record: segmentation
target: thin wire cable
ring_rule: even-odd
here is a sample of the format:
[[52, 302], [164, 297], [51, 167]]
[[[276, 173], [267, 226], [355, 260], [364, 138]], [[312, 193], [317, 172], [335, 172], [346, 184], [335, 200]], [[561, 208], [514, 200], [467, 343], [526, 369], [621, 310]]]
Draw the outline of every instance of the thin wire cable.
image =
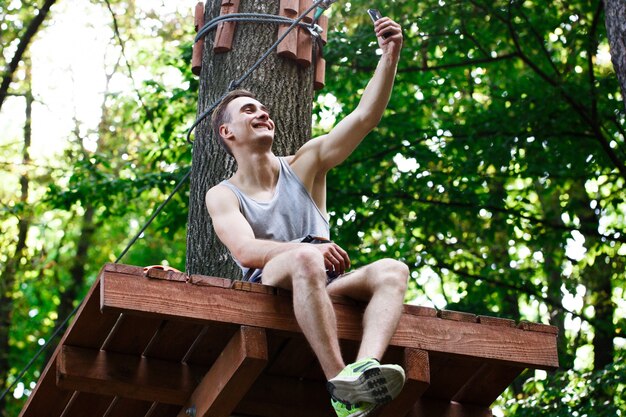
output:
[[[78, 309], [78, 305], [65, 319], [55, 330], [51, 336], [46, 342], [36, 353], [33, 357], [23, 369], [13, 382], [0, 396], [0, 401], [2, 401], [8, 393], [12, 390], [42, 353], [46, 350], [54, 338], [58, 335], [62, 328], [66, 325], [69, 320], [75, 313]], [[80, 302], [79, 306], [82, 304]]]
[[[72, 316], [74, 316], [82, 305], [84, 301], [79, 303], [68, 315], [64, 320], [54, 331], [45, 343], [37, 352], [7, 389], [4, 390], [0, 396], [0, 401], [2, 401], [5, 397], [16, 385], [39, 357], [50, 345], [59, 333], [67, 324]], [[185, 182], [189, 179], [191, 172], [191, 167], [181, 179], [173, 190], [169, 195], [154, 211], [149, 219], [138, 233], [130, 241], [122, 252], [117, 258], [114, 263], [118, 263], [145, 231], [163, 209], [180, 189]]]
[[[292, 24], [296, 19], [283, 16], [265, 14], [247, 13], [231, 13], [233, 14], [222, 15], [214, 18], [203, 26], [196, 35], [195, 40], [196, 42], [206, 35], [217, 26], [221, 23], [228, 22], [244, 22], [261, 23], [284, 24]], [[305, 22], [299, 22], [298, 25], [307, 29], [313, 27], [313, 25]]]
[[153, 213], [149, 219], [141, 229], [133, 238], [122, 252], [117, 258], [114, 263], [118, 263], [139, 238], [142, 235], [152, 222], [161, 212], [165, 206], [174, 196], [191, 175], [191, 168], [189, 168], [187, 172], [181, 179], [173, 190], [165, 200], [155, 209]]

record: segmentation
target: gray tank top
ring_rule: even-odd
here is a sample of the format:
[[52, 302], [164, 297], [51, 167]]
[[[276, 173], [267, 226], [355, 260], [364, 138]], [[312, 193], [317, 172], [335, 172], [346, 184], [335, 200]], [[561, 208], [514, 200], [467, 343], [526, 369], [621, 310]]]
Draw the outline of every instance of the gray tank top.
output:
[[[259, 202], [247, 196], [237, 187], [228, 180], [222, 181], [221, 184], [232, 190], [239, 200], [240, 211], [249, 223], [256, 238], [285, 242], [298, 241], [309, 235], [329, 238], [329, 222], [323, 215], [297, 175], [293, 171], [284, 158], [278, 158], [280, 163], [279, 177], [274, 195], [268, 202]], [[233, 258], [241, 268], [244, 277], [254, 282], [259, 281], [262, 271], [258, 269], [248, 277], [248, 268], [244, 267], [233, 255]]]

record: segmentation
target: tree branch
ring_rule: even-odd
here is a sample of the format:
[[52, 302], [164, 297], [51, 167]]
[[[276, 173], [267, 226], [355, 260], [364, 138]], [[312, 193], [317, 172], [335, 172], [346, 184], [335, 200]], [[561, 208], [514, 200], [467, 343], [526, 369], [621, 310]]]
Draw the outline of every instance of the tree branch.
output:
[[[454, 68], [473, 67], [478, 65], [489, 64], [510, 59], [519, 57], [518, 53], [510, 53], [494, 57], [469, 60], [460, 62], [444, 64], [435, 66], [403, 67], [398, 69], [398, 73], [403, 73], [426, 72], [432, 71], [434, 72]], [[375, 67], [365, 66], [357, 66], [355, 65], [351, 68], [361, 71], [370, 72], [374, 71]]]
[[551, 78], [528, 57], [522, 50], [517, 33], [513, 25], [512, 12], [514, 0], [509, 0], [509, 14], [508, 25], [511, 36], [519, 56], [523, 61], [527, 65], [543, 80], [558, 91], [565, 101], [579, 114], [583, 121], [591, 127], [599, 144], [609, 159], [618, 170], [622, 176], [626, 179], [626, 167], [612, 149], [610, 142], [603, 133], [601, 127], [594, 123], [592, 118], [588, 114], [584, 106], [572, 98], [563, 88], [561, 84]]
[[475, 281], [483, 281], [489, 285], [512, 290], [518, 293], [520, 292], [542, 301], [553, 308], [572, 315], [588, 322], [593, 323], [593, 319], [591, 319], [573, 311], [567, 309], [562, 305], [560, 300], [556, 300], [542, 295], [540, 290], [529, 285], [520, 286], [507, 283], [499, 280], [473, 274], [454, 268], [454, 266], [438, 260], [436, 259], [437, 264], [436, 267], [442, 269], [446, 269], [459, 276], [465, 278]]
[[[413, 195], [405, 192], [399, 192], [383, 193], [379, 192], [374, 196], [380, 200], [385, 199], [390, 201], [407, 200], [412, 202], [430, 205], [435, 205], [468, 209], [484, 209], [494, 213], [501, 213], [508, 216], [526, 220], [534, 224], [551, 228], [555, 230], [561, 230], [567, 232], [578, 231], [587, 236], [592, 236], [610, 241], [626, 243], [626, 230], [619, 230], [614, 233], [620, 236], [603, 235], [593, 228], [585, 228], [563, 225], [558, 225], [550, 222], [543, 219], [524, 214], [520, 211], [496, 206], [463, 201], [449, 201], [417, 198]], [[350, 192], [343, 189], [330, 189], [333, 195], [367, 196], [371, 191], [356, 190]]]
[[47, 16], [51, 7], [57, 0], [46, 0], [43, 6], [38, 10], [38, 14], [31, 20], [26, 30], [20, 39], [17, 49], [11, 61], [4, 72], [0, 86], [0, 110], [8, 94], [8, 91], [14, 75], [19, 65], [28, 46]]
[[600, 19], [603, 9], [603, 5], [602, 1], [598, 1], [598, 6], [594, 15], [589, 36], [589, 43], [587, 53], [587, 61], [589, 77], [589, 88], [590, 92], [592, 117], [593, 122], [597, 124], [598, 122], [597, 90], [595, 86], [596, 80], [593, 61], [597, 53], [598, 42], [597, 35], [597, 31]]

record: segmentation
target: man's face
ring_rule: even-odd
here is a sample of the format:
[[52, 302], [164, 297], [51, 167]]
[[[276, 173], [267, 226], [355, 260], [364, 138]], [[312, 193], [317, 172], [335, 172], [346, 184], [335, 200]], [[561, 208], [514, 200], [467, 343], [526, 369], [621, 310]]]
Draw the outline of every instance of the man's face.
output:
[[267, 139], [271, 142], [274, 138], [275, 126], [269, 115], [268, 109], [261, 103], [255, 99], [248, 97], [238, 97], [228, 104], [227, 110], [230, 120], [224, 124], [223, 132], [227, 135], [232, 135], [236, 140], [245, 142], [250, 141], [253, 143], [260, 142], [264, 142], [263, 139]]

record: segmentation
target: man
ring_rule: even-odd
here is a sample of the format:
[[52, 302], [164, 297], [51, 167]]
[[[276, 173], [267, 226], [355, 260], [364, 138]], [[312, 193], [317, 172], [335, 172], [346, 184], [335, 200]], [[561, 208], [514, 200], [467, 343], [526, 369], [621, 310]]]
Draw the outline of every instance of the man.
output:
[[[244, 279], [291, 290], [293, 294], [294, 310], [298, 323], [316, 355], [327, 378], [332, 404], [339, 417], [356, 417], [369, 415], [378, 405], [389, 401], [399, 394], [404, 383], [405, 373], [399, 365], [383, 365], [379, 363], [395, 330], [401, 314], [409, 270], [403, 263], [389, 259], [380, 260], [348, 273], [350, 259], [345, 250], [329, 240], [329, 227], [326, 206], [326, 176], [328, 171], [345, 160], [380, 120], [387, 105], [393, 85], [403, 39], [400, 26], [388, 18], [382, 18], [375, 23], [375, 31], [382, 54], [375, 73], [365, 89], [357, 108], [325, 135], [310, 140], [294, 154], [280, 159], [271, 152], [275, 126], [266, 109], [250, 92], [240, 90], [230, 93], [215, 110], [212, 119], [214, 133], [237, 162], [237, 170], [231, 178], [211, 188], [206, 194], [206, 204], [216, 232], [244, 272]], [[363, 337], [356, 362], [346, 366], [341, 356], [331, 295], [343, 296], [368, 301], [363, 320]]]

